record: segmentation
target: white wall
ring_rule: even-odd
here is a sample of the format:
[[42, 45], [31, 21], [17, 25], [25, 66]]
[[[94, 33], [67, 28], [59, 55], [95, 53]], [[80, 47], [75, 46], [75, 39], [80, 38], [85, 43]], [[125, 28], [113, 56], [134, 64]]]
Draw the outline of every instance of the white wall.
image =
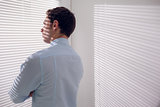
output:
[[71, 0], [72, 11], [74, 12], [77, 19], [77, 26], [75, 31], [73, 35], [72, 36], [72, 45], [75, 50], [79, 53], [82, 59], [84, 66], [84, 75], [82, 80], [80, 86], [78, 97], [78, 107], [95, 107], [95, 92], [94, 65], [94, 40], [93, 42], [94, 36], [94, 6], [98, 4], [115, 5], [159, 5], [160, 3], [160, 1], [158, 0]]
[[73, 35], [72, 36], [72, 45], [75, 50], [79, 53], [82, 59], [84, 68], [84, 73], [83, 78], [81, 82], [78, 97], [78, 106], [76, 107], [94, 107], [94, 74], [93, 57], [93, 4], [92, 0], [72, 0], [72, 11], [73, 11], [75, 15], [77, 20], [77, 24], [76, 29]]
[[78, 106], [76, 107], [95, 107], [95, 91], [94, 73], [94, 43], [93, 39], [94, 33], [94, 23], [93, 19], [94, 15], [94, 5], [97, 4], [103, 4], [107, 1], [105, 0], [71, 0], [71, 8], [76, 17], [77, 21], [77, 25], [75, 30], [72, 36], [72, 46], [80, 55], [82, 59], [84, 68], [84, 74], [81, 82], [80, 85], [78, 96], [78, 102], [77, 100]]
[[71, 8], [76, 17], [77, 23], [76, 28], [74, 32], [71, 37], [72, 39], [71, 43], [73, 48], [79, 53], [82, 59], [83, 63], [84, 70], [84, 74], [81, 82], [80, 85], [78, 96], [78, 102], [77, 100], [78, 106], [76, 107], [94, 107], [95, 105], [95, 100], [94, 77], [94, 48], [93, 38], [94, 32], [94, 24], [93, 20], [94, 14], [94, 4], [102, 4], [106, 2], [106, 0], [71, 0]]

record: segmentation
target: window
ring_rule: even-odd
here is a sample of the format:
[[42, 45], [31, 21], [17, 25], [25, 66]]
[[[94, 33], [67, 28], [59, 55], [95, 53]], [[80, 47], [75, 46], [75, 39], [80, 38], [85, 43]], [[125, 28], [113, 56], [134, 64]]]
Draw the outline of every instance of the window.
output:
[[13, 81], [18, 74], [19, 72], [20, 66], [28, 56], [37, 51], [45, 48], [49, 46], [45, 43], [43, 41], [40, 30], [41, 29], [43, 25], [43, 21], [46, 16], [45, 13], [48, 9], [53, 8], [59, 6], [59, 2], [55, 0], [0, 0], [0, 107], [31, 107], [31, 98], [28, 100], [24, 102], [26, 103], [16, 105], [11, 102], [9, 98], [8, 92], [12, 85]]
[[95, 5], [94, 12], [94, 46], [95, 72], [95, 95], [96, 107], [159, 107], [160, 86], [159, 82], [160, 82], [160, 36], [160, 6], [150, 5], [104, 5]]

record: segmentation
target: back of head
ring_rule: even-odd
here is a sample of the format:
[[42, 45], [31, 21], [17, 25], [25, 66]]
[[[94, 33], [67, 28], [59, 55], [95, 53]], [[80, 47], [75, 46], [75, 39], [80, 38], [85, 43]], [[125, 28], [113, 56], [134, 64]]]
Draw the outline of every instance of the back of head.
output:
[[52, 24], [54, 20], [57, 20], [59, 23], [60, 33], [64, 34], [69, 37], [70, 37], [70, 36], [74, 30], [76, 25], [76, 20], [74, 14], [68, 9], [64, 7], [55, 7], [57, 8], [50, 9], [48, 10], [46, 14], [47, 14], [49, 19], [50, 19], [50, 20]]

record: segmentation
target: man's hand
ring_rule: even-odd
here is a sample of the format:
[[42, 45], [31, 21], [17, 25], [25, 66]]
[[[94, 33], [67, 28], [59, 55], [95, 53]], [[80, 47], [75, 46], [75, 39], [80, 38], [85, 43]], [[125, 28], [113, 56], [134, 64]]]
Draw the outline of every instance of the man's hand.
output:
[[41, 28], [42, 35], [44, 42], [49, 43], [52, 41], [52, 37], [51, 39], [52, 33], [52, 29], [51, 25], [52, 25], [50, 22], [49, 18], [47, 16], [43, 23], [44, 25], [42, 29]]

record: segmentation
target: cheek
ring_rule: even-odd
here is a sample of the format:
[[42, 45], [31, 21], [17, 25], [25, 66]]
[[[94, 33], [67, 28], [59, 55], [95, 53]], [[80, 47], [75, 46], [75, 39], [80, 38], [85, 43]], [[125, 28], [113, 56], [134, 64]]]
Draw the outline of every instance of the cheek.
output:
[[52, 34], [55, 32], [51, 29], [49, 29], [49, 32]]

